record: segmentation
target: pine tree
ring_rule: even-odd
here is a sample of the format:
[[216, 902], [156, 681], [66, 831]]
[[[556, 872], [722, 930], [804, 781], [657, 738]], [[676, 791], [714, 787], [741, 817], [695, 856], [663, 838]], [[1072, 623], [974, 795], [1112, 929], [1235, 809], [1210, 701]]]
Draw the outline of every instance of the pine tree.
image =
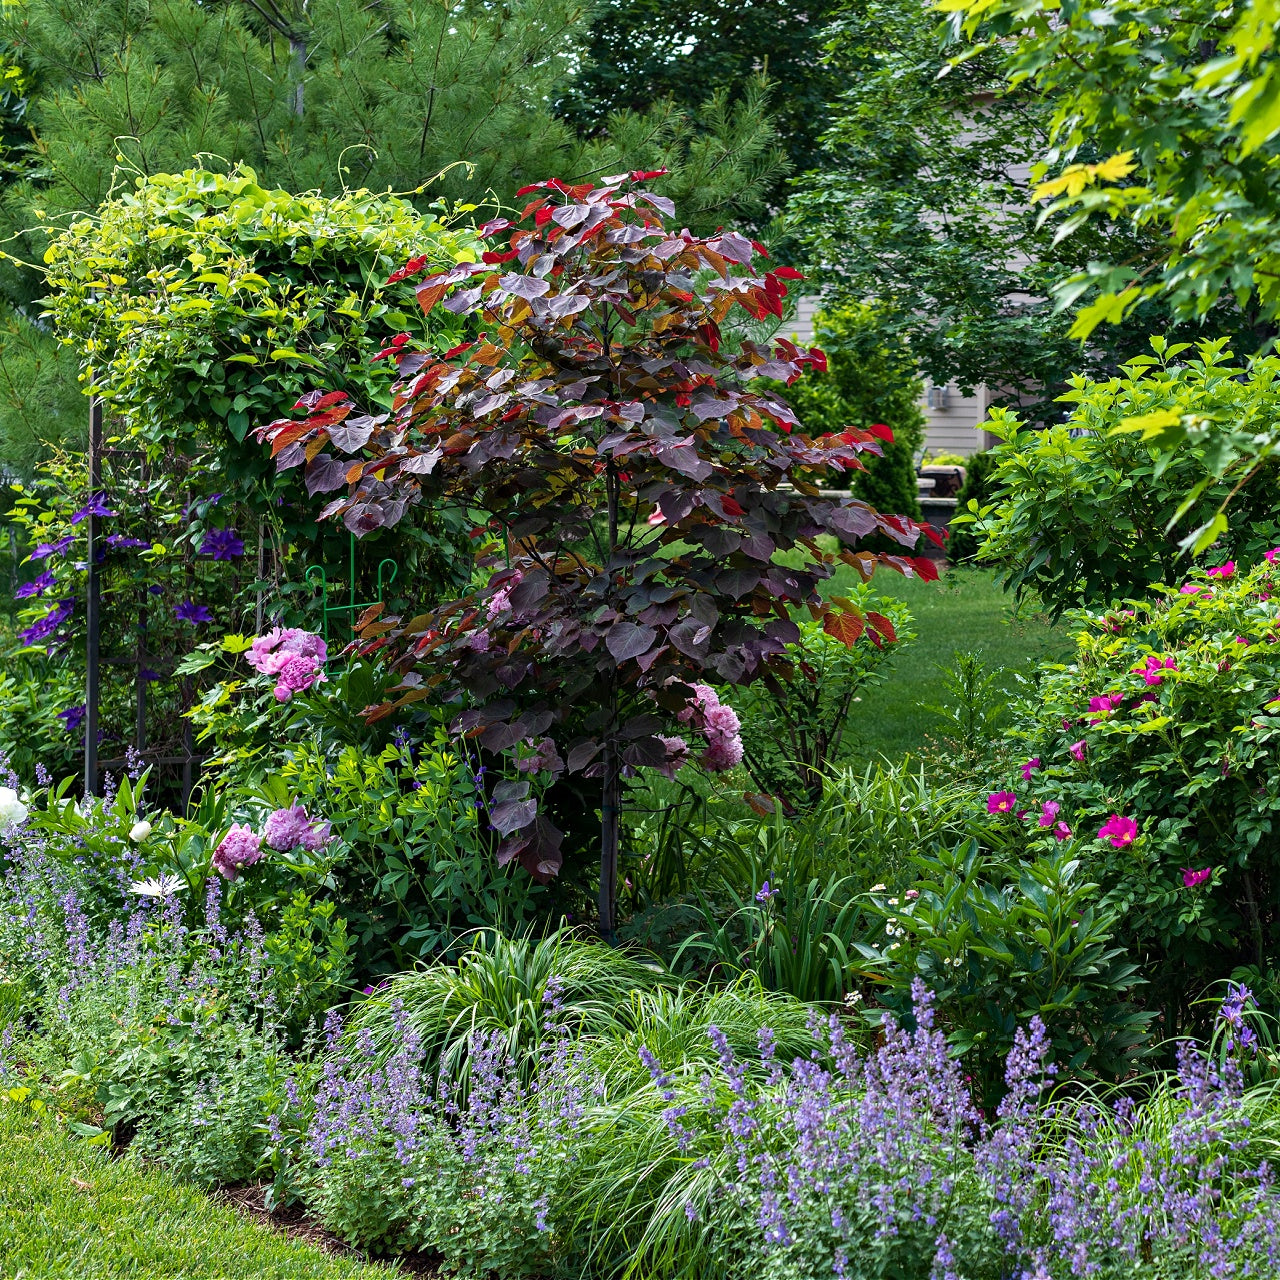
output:
[[[524, 182], [551, 176], [587, 178], [635, 167], [671, 168], [671, 193], [681, 199], [696, 230], [755, 213], [781, 168], [761, 93], [753, 88], [731, 109], [723, 94], [709, 103], [696, 130], [686, 114], [667, 101], [642, 114], [620, 113], [604, 133], [584, 140], [550, 110], [574, 69], [588, 30], [588, 14], [579, 0], [514, 0], [497, 6], [476, 0], [313, 0], [227, 0], [214, 5], [191, 0], [23, 0], [0, 11], [0, 45], [6, 65], [22, 69], [34, 164], [6, 186], [0, 202], [0, 239], [10, 257], [0, 274], [0, 457], [29, 458], [40, 436], [59, 438], [76, 371], [70, 359], [57, 359], [38, 319], [43, 285], [39, 265], [50, 229], [95, 208], [117, 188], [145, 175], [190, 168], [195, 155], [207, 166], [248, 162], [266, 186], [330, 194], [361, 187], [407, 193], [419, 204], [500, 202]], [[39, 405], [60, 406], [42, 423]], [[4, 363], [20, 368], [19, 377], [6, 377]]]

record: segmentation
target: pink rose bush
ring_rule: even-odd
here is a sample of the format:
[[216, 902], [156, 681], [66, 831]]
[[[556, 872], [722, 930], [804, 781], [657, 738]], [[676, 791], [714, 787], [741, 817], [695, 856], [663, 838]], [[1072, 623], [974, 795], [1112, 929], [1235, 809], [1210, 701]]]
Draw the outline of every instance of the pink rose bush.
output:
[[1020, 857], [1046, 858], [1061, 840], [1097, 885], [1100, 904], [1120, 910], [1118, 939], [1132, 955], [1142, 956], [1153, 1002], [1181, 1010], [1194, 1022], [1194, 999], [1214, 977], [1280, 954], [1280, 916], [1276, 915], [1274, 887], [1280, 880], [1280, 767], [1280, 547], [1249, 565], [1239, 558], [1154, 590], [1146, 600], [1124, 602], [1134, 615], [1117, 631], [1117, 609], [1077, 615], [1073, 658], [1042, 669], [1035, 697], [1016, 706], [1007, 776], [990, 779], [991, 795], [1016, 786], [1019, 802], [1033, 817], [1000, 839], [1013, 838]]
[[304, 692], [327, 679], [323, 670], [327, 655], [326, 644], [320, 636], [295, 628], [276, 628], [256, 638], [245, 656], [250, 665], [261, 674], [277, 677], [274, 696], [281, 703], [289, 701], [295, 693]]

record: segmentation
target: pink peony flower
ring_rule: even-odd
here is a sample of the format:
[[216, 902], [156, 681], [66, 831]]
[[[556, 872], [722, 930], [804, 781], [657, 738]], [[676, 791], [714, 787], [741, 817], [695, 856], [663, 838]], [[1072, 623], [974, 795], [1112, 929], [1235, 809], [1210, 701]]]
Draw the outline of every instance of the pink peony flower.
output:
[[1073, 758], [1078, 762], [1083, 762], [1086, 754], [1086, 740], [1080, 740], [1070, 745], [1068, 749]]
[[489, 600], [487, 606], [487, 620], [492, 621], [502, 614], [510, 611], [510, 593], [523, 579], [523, 573], [519, 570], [515, 570]]
[[1056, 840], [1061, 841], [1070, 838], [1073, 833], [1065, 821], [1059, 820], [1054, 827], [1054, 833]]
[[331, 825], [327, 822], [315, 822], [309, 818], [304, 807], [299, 804], [289, 808], [275, 810], [268, 818], [264, 826], [263, 839], [268, 846], [281, 853], [300, 847], [316, 853], [323, 848], [331, 837]]
[[262, 858], [262, 852], [259, 837], [247, 826], [234, 824], [216, 848], [211, 860], [211, 865], [227, 881], [235, 880], [240, 869], [254, 864]]
[[1032, 772], [1040, 767], [1041, 761], [1039, 757], [1035, 757], [1025, 762], [1021, 767], [1022, 777], [1024, 781], [1030, 781]]
[[1042, 827], [1053, 827], [1060, 809], [1059, 803], [1055, 801], [1046, 801], [1043, 805], [1041, 814], [1038, 820], [1038, 824]]
[[324, 640], [318, 635], [298, 629], [275, 629], [255, 639], [245, 656], [250, 665], [262, 674], [278, 677], [273, 694], [278, 702], [288, 702], [295, 693], [302, 692], [327, 679], [323, 670], [327, 649]]
[[743, 757], [743, 747], [740, 738], [723, 735], [708, 739], [708, 747], [699, 760], [700, 765], [709, 772], [725, 772], [740, 763]]
[[1197, 887], [1207, 881], [1212, 876], [1212, 867], [1207, 867], [1199, 870], [1194, 870], [1187, 868], [1182, 869], [1183, 886], [1188, 889]]
[[1113, 813], [1097, 834], [1099, 839], [1108, 840], [1115, 848], [1122, 848], [1131, 844], [1138, 835], [1138, 828], [1135, 820]]
[[1207, 576], [1214, 578], [1227, 579], [1234, 575], [1235, 567], [1235, 562], [1229, 561], [1219, 566], [1212, 567], [1207, 570]]
[[663, 744], [667, 754], [666, 762], [656, 767], [660, 773], [669, 778], [673, 778], [678, 771], [687, 763], [690, 755], [689, 743], [684, 738], [677, 736], [659, 736], [658, 740]]
[[988, 797], [987, 806], [989, 814], [1000, 814], [1012, 811], [1016, 803], [1016, 794], [1010, 791], [992, 792]]
[[740, 763], [743, 757], [739, 718], [732, 708], [721, 703], [715, 690], [706, 684], [693, 685], [694, 699], [677, 714], [677, 720], [701, 732], [708, 746], [697, 762], [708, 772], [724, 772]]

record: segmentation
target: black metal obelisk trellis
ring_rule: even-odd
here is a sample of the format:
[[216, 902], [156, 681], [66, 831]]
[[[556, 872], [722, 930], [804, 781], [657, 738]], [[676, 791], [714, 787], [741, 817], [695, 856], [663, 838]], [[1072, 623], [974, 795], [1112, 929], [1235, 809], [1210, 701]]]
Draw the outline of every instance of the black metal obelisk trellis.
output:
[[147, 766], [181, 771], [166, 793], [182, 813], [188, 808], [204, 755], [196, 751], [191, 724], [185, 713], [190, 707], [194, 691], [190, 679], [182, 681], [180, 704], [182, 727], [175, 741], [150, 742], [148, 681], [157, 675], [149, 667], [156, 659], [147, 648], [147, 596], [140, 592], [132, 650], [104, 652], [102, 564], [106, 547], [96, 497], [107, 497], [119, 478], [108, 474], [105, 464], [136, 459], [138, 485], [145, 490], [149, 464], [139, 451], [115, 447], [104, 439], [104, 407], [99, 397], [91, 397], [87, 462], [90, 496], [86, 526], [86, 668], [84, 734], [84, 780], [87, 793], [99, 794], [104, 773], [122, 771], [129, 765], [126, 756], [102, 759], [99, 752], [103, 736], [102, 679], [104, 668], [132, 668], [135, 691], [134, 704], [133, 749]]
[[91, 498], [87, 523], [87, 559], [86, 617], [87, 639], [86, 664], [86, 694], [84, 728], [85, 756], [84, 777], [86, 792], [92, 794], [98, 792], [98, 758], [100, 691], [101, 579], [98, 551], [101, 536], [100, 523], [92, 497], [102, 491], [103, 404], [100, 398], [94, 395], [90, 401], [88, 456], [89, 485]]
[[[199, 677], [177, 674], [183, 654], [164, 621], [165, 597], [158, 584], [134, 584], [136, 615], [130, 620], [127, 609], [131, 597], [108, 567], [117, 562], [123, 537], [118, 530], [107, 536], [100, 509], [128, 509], [128, 517], [151, 537], [160, 527], [150, 493], [154, 487], [184, 493], [188, 512], [199, 499], [192, 491], [190, 470], [179, 450], [149, 452], [127, 436], [119, 440], [104, 417], [104, 403], [96, 396], [90, 400], [88, 455], [89, 500], [86, 518], [86, 650], [84, 776], [86, 791], [98, 795], [107, 772], [119, 776], [130, 764], [120, 750], [131, 737], [133, 753], [154, 770], [152, 797], [185, 814], [206, 756], [196, 750], [190, 712], [201, 694]], [[302, 571], [314, 594], [309, 606], [326, 643], [332, 643], [335, 626], [343, 635], [338, 648], [347, 642], [359, 612], [384, 598], [399, 575], [399, 565], [390, 557], [381, 558], [360, 577], [354, 536], [348, 537], [344, 564], [311, 564]], [[279, 582], [289, 558], [267, 535], [263, 518], [256, 518], [257, 545], [251, 552], [256, 569], [252, 610], [241, 620], [259, 632], [274, 623], [268, 615], [266, 581]], [[122, 683], [132, 674], [134, 689], [133, 727], [126, 728], [122, 685], [113, 684], [111, 674]], [[185, 592], [196, 582], [196, 557], [204, 553], [189, 546], [184, 551]], [[226, 584], [234, 593], [247, 584], [234, 577]], [[103, 744], [111, 744], [110, 756], [104, 759]]]

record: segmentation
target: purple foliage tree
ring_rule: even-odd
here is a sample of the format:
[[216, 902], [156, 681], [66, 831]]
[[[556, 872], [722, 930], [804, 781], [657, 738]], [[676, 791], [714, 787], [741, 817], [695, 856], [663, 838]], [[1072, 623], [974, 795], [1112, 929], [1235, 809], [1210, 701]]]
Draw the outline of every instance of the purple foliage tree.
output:
[[[840, 560], [867, 579], [878, 564], [933, 579], [935, 566], [909, 554], [927, 528], [822, 490], [823, 478], [856, 469], [892, 435], [882, 426], [809, 437], [781, 396], [755, 382], [762, 377], [792, 383], [806, 368], [824, 368], [822, 352], [732, 335], [725, 323], [737, 307], [755, 322], [781, 316], [792, 269], [757, 266], [765, 248], [731, 231], [703, 239], [667, 227], [672, 202], [643, 188], [651, 173], [584, 185], [538, 184], [517, 223], [498, 218], [480, 229], [484, 239], [505, 235], [505, 246], [417, 283], [418, 304], [475, 318], [478, 338], [442, 354], [416, 349], [402, 335], [381, 355], [395, 358], [400, 377], [389, 413], [360, 414], [344, 393], [311, 393], [296, 405], [308, 415], [260, 428], [282, 469], [303, 465], [311, 493], [347, 489], [322, 510], [358, 534], [396, 523], [416, 504], [458, 504], [474, 516], [480, 563], [494, 570], [483, 588], [405, 621], [370, 611], [360, 620], [360, 653], [385, 649], [404, 680], [371, 718], [426, 697], [458, 704], [457, 729], [495, 753], [536, 741], [543, 767], [598, 779], [602, 796], [600, 924], [606, 936], [613, 930], [622, 780], [637, 769], [674, 767], [688, 746], [663, 731], [699, 725], [697, 683], [709, 679], [732, 684], [793, 678], [786, 646], [800, 639], [792, 611], [805, 607], [845, 644], [892, 633], [887, 620], [819, 592]], [[503, 837], [499, 856], [546, 878], [561, 867], [561, 835], [522, 780], [499, 783], [492, 797], [491, 821]], [[904, 554], [872, 553], [859, 543], [886, 534]]]

